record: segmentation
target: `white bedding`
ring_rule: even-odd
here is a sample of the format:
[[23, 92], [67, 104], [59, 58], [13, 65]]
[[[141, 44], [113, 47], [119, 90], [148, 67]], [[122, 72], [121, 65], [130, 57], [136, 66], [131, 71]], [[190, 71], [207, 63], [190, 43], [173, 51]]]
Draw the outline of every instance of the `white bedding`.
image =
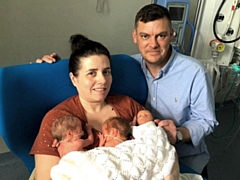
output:
[[175, 160], [175, 148], [169, 144], [166, 134], [161, 127], [156, 127], [153, 123], [148, 123], [137, 127], [133, 127], [133, 134], [135, 138], [134, 140], [125, 141], [114, 148], [110, 147], [100, 147], [84, 152], [79, 152], [77, 151], [69, 153], [60, 160], [59, 164], [53, 167], [51, 171], [51, 178], [54, 180], [63, 180], [68, 179], [75, 180], [79, 179], [90, 180], [96, 179], [103, 180], [136, 180], [134, 179], [143, 180], [159, 180], [163, 179], [170, 174]]

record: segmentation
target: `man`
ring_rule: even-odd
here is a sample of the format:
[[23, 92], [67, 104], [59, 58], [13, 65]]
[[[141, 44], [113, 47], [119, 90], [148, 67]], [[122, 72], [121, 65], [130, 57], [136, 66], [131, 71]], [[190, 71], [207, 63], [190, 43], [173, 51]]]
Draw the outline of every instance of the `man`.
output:
[[[146, 105], [146, 109], [150, 110], [154, 118], [161, 119], [157, 123], [166, 131], [169, 141], [176, 147], [180, 161], [184, 163], [200, 174], [209, 160], [209, 154], [206, 145], [204, 141], [204, 137], [213, 131], [214, 127], [218, 125], [215, 116], [215, 109], [214, 94], [211, 79], [206, 69], [200, 62], [193, 58], [181, 54], [175, 51], [170, 44], [173, 39], [174, 32], [172, 28], [170, 15], [167, 9], [157, 4], [149, 4], [140, 9], [135, 18], [135, 27], [132, 33], [133, 37], [133, 41], [137, 44], [140, 54], [131, 56], [140, 63], [148, 84], [149, 91]], [[55, 52], [53, 54], [44, 56], [42, 59], [38, 59], [37, 62], [55, 62], [55, 58], [60, 59]]]
[[133, 57], [140, 63], [148, 84], [149, 91], [146, 105], [146, 109], [150, 110], [154, 118], [162, 119], [157, 124], [163, 127], [167, 134], [170, 142], [175, 145], [180, 160], [200, 174], [209, 160], [209, 154], [203, 138], [213, 131], [214, 127], [218, 125], [215, 116], [215, 109], [214, 94], [211, 79], [207, 71], [201, 63], [195, 59], [181, 54], [175, 51], [170, 44], [173, 39], [174, 32], [171, 25], [171, 19], [167, 9], [157, 4], [151, 4], [143, 7], [137, 14], [135, 18], [135, 28], [132, 33], [134, 42], [136, 43], [141, 54], [133, 55]]

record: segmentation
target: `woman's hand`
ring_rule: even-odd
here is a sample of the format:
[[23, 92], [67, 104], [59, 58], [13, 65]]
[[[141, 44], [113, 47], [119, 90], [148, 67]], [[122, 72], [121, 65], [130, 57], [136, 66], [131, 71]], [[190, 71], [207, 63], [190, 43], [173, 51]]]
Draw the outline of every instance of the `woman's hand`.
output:
[[174, 120], [163, 120], [155, 119], [154, 121], [157, 125], [162, 127], [166, 133], [169, 141], [171, 144], [175, 144], [177, 140], [177, 129], [173, 121]]
[[136, 126], [137, 124], [137, 116], [134, 116], [134, 117], [133, 121], [128, 124], [131, 126]]
[[56, 61], [61, 59], [61, 58], [57, 53], [53, 53], [49, 55], [45, 55], [40, 59], [36, 59], [36, 63], [44, 63], [42, 62], [52, 63], [56, 62]]
[[92, 125], [87, 123], [86, 123], [85, 127], [86, 125], [86, 130], [88, 133], [88, 134], [92, 133]]
[[92, 125], [87, 123], [86, 123], [85, 127], [86, 125], [86, 130], [88, 134], [88, 137], [85, 141], [84, 139], [83, 147], [86, 147], [93, 143], [94, 143], [94, 137], [92, 131]]

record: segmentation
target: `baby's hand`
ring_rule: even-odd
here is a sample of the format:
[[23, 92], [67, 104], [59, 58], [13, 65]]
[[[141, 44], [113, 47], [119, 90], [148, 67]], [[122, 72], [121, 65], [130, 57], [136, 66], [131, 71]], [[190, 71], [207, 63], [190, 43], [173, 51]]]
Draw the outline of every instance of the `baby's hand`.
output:
[[104, 138], [104, 135], [100, 132], [99, 131], [98, 136], [100, 140]]
[[56, 140], [58, 139], [54, 139], [53, 144], [52, 142], [52, 147], [58, 147], [59, 145], [58, 141]]
[[99, 131], [98, 136], [100, 141], [99, 142], [99, 147], [101, 147], [105, 145], [106, 141], [106, 139], [104, 135], [100, 132]]

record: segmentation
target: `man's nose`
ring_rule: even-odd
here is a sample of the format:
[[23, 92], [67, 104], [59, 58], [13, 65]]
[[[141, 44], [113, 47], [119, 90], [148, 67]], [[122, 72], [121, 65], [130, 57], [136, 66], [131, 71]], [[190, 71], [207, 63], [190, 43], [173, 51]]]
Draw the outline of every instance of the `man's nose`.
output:
[[159, 46], [157, 39], [154, 37], [150, 38], [150, 40], [149, 45], [153, 48], [155, 48]]

